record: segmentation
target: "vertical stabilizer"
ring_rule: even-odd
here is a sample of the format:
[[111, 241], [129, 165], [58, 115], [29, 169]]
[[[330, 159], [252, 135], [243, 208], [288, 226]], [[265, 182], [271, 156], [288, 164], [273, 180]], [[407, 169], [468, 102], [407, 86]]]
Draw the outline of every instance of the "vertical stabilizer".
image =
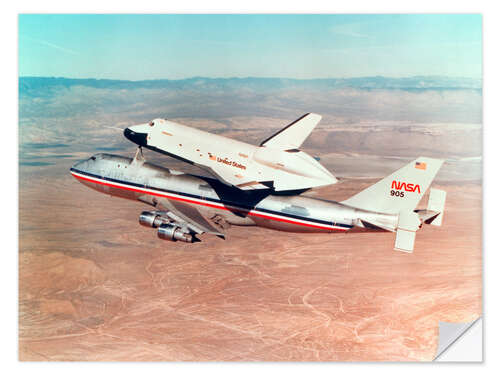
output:
[[384, 213], [398, 213], [402, 211], [413, 211], [416, 207], [432, 182], [444, 161], [439, 159], [435, 159], [424, 157], [419, 157], [399, 170], [343, 202], [342, 203], [349, 206], [366, 210]]
[[261, 143], [261, 146], [283, 150], [299, 148], [312, 131], [320, 121], [322, 117], [320, 115], [313, 113], [308, 113], [293, 122]]

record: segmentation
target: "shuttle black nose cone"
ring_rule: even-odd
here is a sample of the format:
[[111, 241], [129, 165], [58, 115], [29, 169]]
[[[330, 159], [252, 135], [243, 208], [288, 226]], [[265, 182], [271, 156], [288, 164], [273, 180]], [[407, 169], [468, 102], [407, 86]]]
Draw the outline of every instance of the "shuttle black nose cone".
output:
[[124, 135], [126, 138], [140, 146], [146, 146], [147, 144], [147, 133], [138, 133], [133, 131], [128, 128], [127, 127], [124, 131]]

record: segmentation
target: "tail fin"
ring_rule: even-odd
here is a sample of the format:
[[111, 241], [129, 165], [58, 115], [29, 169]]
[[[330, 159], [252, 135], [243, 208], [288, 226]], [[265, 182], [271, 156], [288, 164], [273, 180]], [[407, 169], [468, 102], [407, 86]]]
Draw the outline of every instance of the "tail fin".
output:
[[298, 149], [320, 121], [322, 117], [319, 114], [309, 113], [304, 115], [262, 142], [260, 146], [268, 147], [283, 150]]
[[392, 174], [343, 202], [342, 203], [356, 208], [383, 213], [398, 213], [402, 211], [413, 211], [416, 207], [438, 172], [444, 161], [442, 160], [423, 157], [418, 158]]

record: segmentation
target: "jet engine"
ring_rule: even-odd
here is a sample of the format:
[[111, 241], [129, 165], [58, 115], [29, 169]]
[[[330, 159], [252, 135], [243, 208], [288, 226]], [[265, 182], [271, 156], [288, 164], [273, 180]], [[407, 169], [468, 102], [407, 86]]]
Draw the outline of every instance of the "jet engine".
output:
[[179, 226], [172, 223], [170, 219], [161, 214], [163, 212], [155, 211], [143, 211], [139, 217], [139, 223], [146, 227], [158, 228], [158, 232], [157, 234], [160, 239], [172, 241], [181, 241], [191, 243], [200, 241], [193, 234], [187, 233]]
[[139, 217], [139, 221], [140, 225], [147, 227], [157, 228], [161, 225], [165, 223], [169, 223], [169, 220], [163, 217], [156, 212], [152, 211], [145, 211], [141, 213]]
[[188, 233], [183, 232], [181, 228], [177, 226], [170, 224], [161, 224], [158, 229], [158, 236], [160, 239], [172, 241], [181, 241], [191, 243], [195, 241], [195, 237]]

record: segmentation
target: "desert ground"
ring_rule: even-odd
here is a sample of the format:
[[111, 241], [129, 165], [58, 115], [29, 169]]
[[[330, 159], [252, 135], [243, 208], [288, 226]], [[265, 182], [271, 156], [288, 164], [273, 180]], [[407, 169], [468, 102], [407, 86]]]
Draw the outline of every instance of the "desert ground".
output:
[[[469, 322], [482, 314], [481, 180], [446, 179], [453, 174], [453, 163], [445, 165], [434, 186], [446, 190], [448, 194], [443, 227], [425, 226], [418, 232], [414, 254], [393, 251], [395, 235], [391, 233], [291, 234], [250, 227], [231, 227], [226, 241], [204, 234], [201, 243], [191, 244], [166, 242], [157, 238], [155, 230], [138, 226], [138, 214], [147, 206], [100, 194], [83, 186], [70, 176], [68, 169], [77, 158], [52, 158], [50, 165], [24, 165], [20, 171], [19, 200], [19, 359], [30, 361], [331, 361], [429, 361], [435, 356], [438, 343], [438, 321]], [[359, 176], [306, 194], [339, 201], [346, 198], [375, 181]], [[365, 167], [367, 157], [355, 157]], [[396, 169], [404, 162], [391, 159]]]

